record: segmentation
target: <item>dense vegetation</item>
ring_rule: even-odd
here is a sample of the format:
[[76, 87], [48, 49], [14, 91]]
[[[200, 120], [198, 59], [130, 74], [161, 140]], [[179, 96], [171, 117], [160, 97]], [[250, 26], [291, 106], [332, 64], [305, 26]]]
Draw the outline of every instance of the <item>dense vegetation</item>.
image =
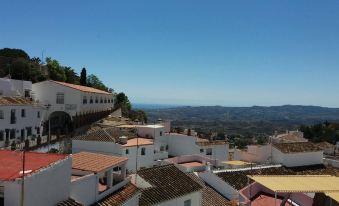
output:
[[304, 132], [304, 137], [308, 139], [313, 142], [319, 142], [326, 141], [330, 143], [335, 144], [338, 140], [339, 142], [339, 123], [331, 123], [327, 121], [323, 122], [325, 123], [314, 124], [316, 125], [306, 126], [304, 125], [300, 127], [300, 131]]
[[[92, 74], [87, 75], [87, 71], [86, 68], [82, 68], [80, 76], [76, 73], [74, 69], [68, 66], [63, 66], [55, 59], [48, 57], [45, 59], [45, 63], [38, 57], [30, 57], [25, 51], [18, 49], [2, 48], [4, 49], [0, 49], [0, 77], [10, 76], [12, 79], [28, 80], [34, 83], [46, 80], [48, 79], [75, 84], [78, 84], [95, 88], [113, 93], [114, 90], [106, 86], [96, 75]], [[127, 96], [123, 93], [119, 93], [117, 96], [116, 106], [122, 107], [123, 115], [129, 117], [134, 120], [137, 119], [141, 121], [147, 121], [146, 114], [141, 110], [133, 110]]]

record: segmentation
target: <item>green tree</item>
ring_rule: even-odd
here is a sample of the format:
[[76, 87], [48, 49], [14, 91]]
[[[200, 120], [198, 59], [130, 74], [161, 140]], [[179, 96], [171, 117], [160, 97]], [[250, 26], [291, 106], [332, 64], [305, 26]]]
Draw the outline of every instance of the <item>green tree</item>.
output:
[[4, 49], [0, 49], [0, 56], [4, 57], [13, 58], [13, 59], [18, 58], [22, 58], [26, 60], [30, 60], [30, 58], [28, 54], [23, 50], [19, 49], [3, 48]]
[[116, 101], [115, 105], [116, 107], [120, 107], [122, 111], [122, 113], [124, 116], [128, 116], [131, 109], [131, 104], [127, 96], [122, 92], [120, 93], [118, 93], [116, 97]]
[[80, 85], [86, 86], [87, 84], [87, 75], [86, 68], [82, 68], [80, 76]]
[[108, 91], [108, 89], [103, 83], [96, 75], [92, 74], [88, 76], [87, 79], [87, 86], [88, 86], [98, 89], [106, 91]]
[[58, 61], [49, 57], [47, 57], [46, 60], [47, 65], [49, 74], [49, 78], [53, 80], [58, 81], [65, 82], [66, 78], [66, 77], [64, 69], [62, 69]]
[[70, 67], [65, 67], [64, 70], [66, 78], [66, 82], [69, 83], [75, 84], [79, 84], [80, 79], [77, 73]]

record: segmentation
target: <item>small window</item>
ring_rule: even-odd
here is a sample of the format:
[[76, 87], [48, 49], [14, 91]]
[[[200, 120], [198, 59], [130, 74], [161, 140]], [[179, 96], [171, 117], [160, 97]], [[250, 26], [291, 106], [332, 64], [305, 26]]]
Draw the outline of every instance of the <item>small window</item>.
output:
[[184, 206], [191, 206], [191, 200], [185, 200], [184, 202]]
[[64, 93], [57, 93], [56, 96], [56, 104], [64, 104]]
[[161, 130], [160, 132], [160, 136], [162, 136], [163, 132]]
[[11, 129], [10, 132], [10, 139], [14, 139], [15, 138], [15, 134], [16, 130], [15, 129]]
[[204, 149], [200, 149], [200, 153], [203, 153], [204, 151]]
[[87, 97], [85, 96], [83, 96], [83, 104], [87, 104]]
[[95, 102], [97, 105], [98, 101], [98, 97], [96, 97]]
[[161, 146], [160, 149], [160, 151], [164, 151], [164, 146]]
[[16, 124], [16, 110], [15, 109], [11, 109], [11, 116], [10, 123], [12, 124]]
[[26, 117], [25, 109], [22, 109], [21, 112], [21, 117]]
[[90, 100], [90, 104], [93, 104], [93, 97], [91, 95]]
[[212, 155], [212, 148], [207, 148], [206, 151], [206, 155]]
[[40, 111], [38, 111], [37, 114], [37, 118], [40, 118], [41, 116]]
[[103, 103], [103, 98], [101, 97], [100, 99], [100, 103]]
[[0, 141], [3, 141], [4, 139], [4, 131], [0, 131]]
[[141, 155], [145, 155], [146, 151], [146, 148], [141, 148]]
[[27, 132], [27, 136], [31, 136], [32, 134], [32, 127], [28, 127], [26, 128]]
[[170, 146], [166, 145], [166, 151], [168, 151], [169, 147]]
[[105, 98], [104, 101], [104, 103], [107, 103], [107, 98]]
[[25, 90], [24, 93], [26, 98], [29, 97], [30, 97], [30, 90]]
[[0, 119], [4, 119], [4, 114], [2, 110], [0, 110]]
[[125, 152], [126, 155], [129, 154], [129, 149], [126, 149]]

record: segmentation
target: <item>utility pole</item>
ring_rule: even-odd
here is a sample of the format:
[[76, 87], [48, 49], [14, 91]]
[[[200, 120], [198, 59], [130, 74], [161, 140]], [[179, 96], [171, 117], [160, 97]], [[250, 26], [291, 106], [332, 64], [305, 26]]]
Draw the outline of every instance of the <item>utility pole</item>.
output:
[[25, 174], [25, 147], [23, 147], [23, 152], [21, 153], [23, 153], [22, 157], [23, 155], [22, 160], [22, 174], [21, 189], [21, 195], [20, 206], [24, 206], [24, 180], [25, 176], [24, 178]]

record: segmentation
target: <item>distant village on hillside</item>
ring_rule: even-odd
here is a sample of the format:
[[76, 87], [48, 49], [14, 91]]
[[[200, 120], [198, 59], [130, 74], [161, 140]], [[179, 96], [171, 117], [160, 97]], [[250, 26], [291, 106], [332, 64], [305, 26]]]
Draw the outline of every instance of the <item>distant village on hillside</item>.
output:
[[[237, 206], [283, 205], [298, 206], [339, 206], [339, 141], [328, 142], [318, 138], [309, 138], [314, 128], [305, 126], [302, 131], [298, 130], [271, 133], [265, 140], [252, 139], [248, 144], [240, 146], [226, 134], [221, 138], [215, 133], [201, 133], [192, 128], [173, 127], [169, 119], [158, 118], [154, 121], [147, 121], [146, 112], [133, 109], [125, 93], [117, 93], [92, 76], [88, 82], [84, 71], [80, 77], [71, 69], [65, 70], [55, 61], [49, 59], [46, 64], [30, 57], [22, 51], [4, 49], [0, 61], [1, 75], [0, 82], [0, 206], [119, 206], [151, 206]], [[26, 77], [20, 79], [16, 69], [27, 66], [40, 72], [42, 76], [37, 77], [28, 72]], [[337, 131], [330, 122], [321, 123], [328, 132]], [[66, 75], [64, 71], [73, 71], [74, 75]], [[74, 76], [73, 80], [66, 81], [69, 76]]]

